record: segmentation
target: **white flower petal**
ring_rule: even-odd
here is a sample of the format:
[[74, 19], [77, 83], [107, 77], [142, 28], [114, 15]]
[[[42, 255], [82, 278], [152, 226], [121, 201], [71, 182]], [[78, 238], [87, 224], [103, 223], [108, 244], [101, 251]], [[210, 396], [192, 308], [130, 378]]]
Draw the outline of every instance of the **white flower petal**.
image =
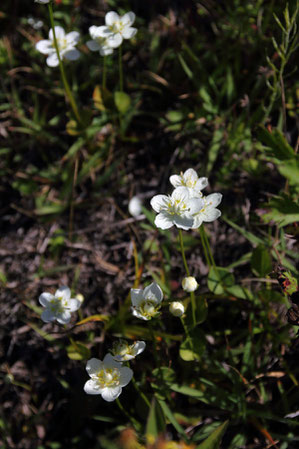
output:
[[111, 402], [118, 398], [122, 391], [122, 388], [120, 387], [116, 387], [114, 388], [104, 388], [101, 392], [102, 397], [105, 401], [110, 402]]
[[132, 27], [126, 27], [128, 28], [124, 28], [124, 29], [121, 34], [122, 34], [123, 38], [125, 39], [129, 39], [133, 38], [136, 34], [137, 33], [137, 29]]
[[185, 181], [192, 180], [190, 181], [196, 182], [198, 178], [198, 176], [195, 170], [191, 168], [189, 168], [184, 172], [183, 177]]
[[122, 43], [123, 39], [122, 35], [119, 33], [115, 33], [117, 34], [112, 34], [107, 36], [107, 45], [111, 47], [111, 48], [115, 48], [119, 47]]
[[146, 321], [150, 320], [150, 317], [146, 317], [139, 312], [135, 309], [133, 307], [131, 308], [133, 316], [138, 317], [136, 318], [142, 319]]
[[175, 215], [174, 218], [174, 223], [177, 227], [181, 229], [188, 230], [193, 227], [194, 223], [194, 218], [190, 217]]
[[88, 394], [96, 395], [101, 394], [103, 390], [99, 388], [95, 388], [96, 386], [95, 382], [91, 379], [87, 381], [84, 386], [84, 391]]
[[160, 303], [161, 302], [163, 298], [163, 294], [162, 290], [158, 284], [154, 282], [149, 285], [150, 286], [145, 287], [143, 294], [143, 296], [145, 299], [154, 300], [158, 303]]
[[159, 213], [161, 210], [162, 209], [166, 207], [170, 200], [168, 196], [166, 195], [158, 194], [160, 195], [156, 195], [151, 199], [150, 203], [152, 207], [155, 211]]
[[47, 59], [46, 62], [49, 67], [55, 67], [59, 65], [59, 61], [56, 53], [57, 52], [50, 54]]
[[155, 225], [163, 230], [165, 230], [171, 228], [173, 225], [173, 220], [171, 220], [169, 215], [166, 213], [160, 213], [156, 216], [155, 221]]
[[200, 190], [200, 191], [206, 187], [208, 186], [208, 178], [204, 177], [202, 177], [198, 179], [195, 186], [195, 190]]
[[199, 198], [192, 198], [188, 200], [188, 205], [190, 208], [189, 213], [192, 215], [197, 213], [203, 208], [205, 204], [203, 199]]
[[119, 369], [120, 368], [120, 364], [114, 360], [114, 357], [109, 353], [107, 353], [104, 358], [103, 360], [103, 364], [108, 368], [115, 368]]
[[41, 315], [41, 319], [46, 323], [48, 323], [54, 321], [56, 318], [55, 314], [48, 308], [44, 310]]
[[70, 312], [74, 312], [78, 310], [80, 308], [81, 304], [82, 303], [78, 300], [79, 299], [73, 298], [68, 301], [68, 305]]
[[63, 312], [58, 315], [57, 316], [57, 321], [61, 324], [67, 324], [69, 323], [71, 318], [71, 314], [68, 310], [64, 310]]
[[80, 38], [80, 33], [76, 31], [71, 31], [73, 32], [67, 33], [65, 37], [68, 45], [70, 46], [74, 46], [79, 42]]
[[178, 175], [173, 175], [171, 176], [170, 176], [169, 180], [172, 185], [176, 188], [177, 187], [182, 186], [182, 177]]
[[43, 292], [39, 297], [39, 302], [43, 307], [47, 307], [51, 301], [52, 300], [54, 299], [54, 295], [50, 294], [51, 293]]
[[221, 202], [222, 198], [222, 194], [218, 193], [214, 193], [209, 195], [204, 199], [206, 200], [206, 204], [210, 206], [217, 207]]
[[131, 301], [133, 306], [139, 306], [140, 302], [144, 301], [143, 300], [143, 290], [141, 289], [131, 289], [130, 294], [131, 292]]
[[87, 361], [86, 369], [88, 373], [90, 376], [99, 372], [103, 367], [103, 362], [100, 360], [96, 358], [93, 358]]
[[73, 50], [67, 50], [64, 54], [63, 56], [67, 59], [70, 60], [76, 60], [80, 57], [81, 53], [76, 49], [71, 49]]
[[120, 372], [120, 379], [119, 377], [120, 386], [123, 387], [127, 385], [131, 380], [133, 376], [133, 372], [130, 368], [126, 367], [121, 367]]
[[109, 55], [113, 53], [113, 49], [106, 45], [102, 46], [100, 50], [100, 54], [101, 56], [105, 56]]
[[175, 201], [179, 200], [183, 202], [187, 202], [190, 196], [189, 195], [189, 191], [187, 187], [182, 186], [180, 187], [175, 188], [171, 195], [172, 200]]
[[202, 214], [198, 213], [200, 214], [195, 215], [194, 219], [194, 223], [193, 224], [192, 229], [195, 229], [201, 226], [203, 222], [203, 218]]
[[202, 214], [203, 218], [203, 221], [207, 222], [211, 222], [216, 220], [217, 219], [221, 216], [221, 212], [219, 209], [213, 208], [207, 208], [205, 212]]
[[59, 287], [55, 294], [55, 298], [61, 298], [62, 300], [67, 301], [69, 300], [71, 296], [71, 292], [69, 288], [66, 286], [63, 286]]
[[94, 51], [99, 51], [101, 50], [101, 46], [99, 44], [96, 40], [89, 40], [91, 41], [87, 41], [86, 44], [89, 49], [89, 50]]
[[134, 22], [136, 17], [134, 13], [134, 12], [131, 11], [125, 14], [121, 17], [121, 21], [124, 26], [128, 26], [130, 27]]
[[101, 26], [97, 27], [97, 30], [93, 30], [95, 35], [94, 37], [102, 37], [107, 38], [107, 37], [112, 35], [113, 34], [110, 29], [109, 27], [105, 26]]
[[134, 346], [134, 350], [135, 356], [139, 355], [140, 354], [145, 350], [146, 344], [144, 341], [137, 341]]
[[105, 22], [107, 26], [111, 26], [116, 22], [120, 21], [120, 17], [119, 16], [116, 12], [112, 11], [109, 11], [105, 16]]
[[[55, 35], [57, 40], [63, 39], [65, 37], [65, 33], [64, 29], [60, 26], [55, 26]], [[49, 32], [49, 39], [53, 41], [54, 40], [53, 35], [53, 30], [51, 27], [51, 30]]]
[[36, 43], [35, 48], [40, 52], [47, 55], [55, 51], [53, 47], [53, 44], [51, 40], [40, 40], [40, 41]]

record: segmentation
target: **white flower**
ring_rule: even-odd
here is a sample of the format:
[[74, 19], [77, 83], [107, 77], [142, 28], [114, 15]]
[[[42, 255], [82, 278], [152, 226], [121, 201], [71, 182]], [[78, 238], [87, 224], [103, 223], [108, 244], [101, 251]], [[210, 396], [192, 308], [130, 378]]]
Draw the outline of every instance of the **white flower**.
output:
[[204, 206], [204, 201], [200, 198], [190, 198], [188, 188], [184, 187], [177, 187], [170, 196], [164, 195], [157, 195], [152, 198], [150, 203], [152, 207], [158, 214], [155, 219], [156, 226], [162, 229], [168, 229], [174, 225], [185, 230], [191, 229], [194, 225], [194, 215], [198, 213]]
[[[61, 58], [65, 58], [69, 60], [76, 60], [80, 57], [80, 53], [75, 47], [79, 40], [80, 36], [79, 32], [75, 31], [66, 34], [63, 28], [59, 26], [55, 26], [55, 33], [57, 41], [59, 52]], [[49, 67], [55, 67], [59, 65], [59, 63], [54, 43], [53, 32], [52, 28], [49, 33], [49, 39], [39, 41], [34, 47], [43, 54], [49, 55], [46, 61]]]
[[86, 46], [92, 51], [99, 51], [99, 52], [101, 56], [105, 56], [113, 53], [113, 48], [110, 47], [107, 43], [107, 39], [100, 34], [100, 27], [95, 26], [91, 26], [89, 29], [90, 37], [91, 35], [92, 40], [87, 41]]
[[194, 215], [194, 223], [192, 228], [198, 228], [204, 222], [211, 222], [215, 220], [221, 216], [221, 211], [216, 208], [220, 203], [222, 199], [222, 194], [218, 193], [214, 193], [202, 198], [203, 202], [204, 202], [203, 206], [199, 212]]
[[189, 277], [185, 277], [182, 282], [182, 286], [185, 291], [190, 293], [191, 292], [195, 291], [198, 287], [199, 286], [195, 278], [191, 276], [187, 276]]
[[135, 357], [143, 352], [147, 344], [143, 341], [138, 341], [130, 345], [124, 340], [121, 339], [113, 344], [113, 351], [112, 349], [113, 355], [115, 360], [121, 362], [131, 360], [135, 358]]
[[128, 209], [130, 214], [134, 217], [135, 217], [139, 216], [142, 212], [142, 203], [141, 199], [136, 196], [133, 196], [129, 202]]
[[84, 391], [88, 394], [96, 395], [100, 393], [104, 400], [111, 402], [118, 398], [122, 391], [122, 387], [126, 386], [131, 380], [134, 372], [128, 367], [123, 367], [121, 363], [114, 360], [113, 356], [111, 354], [107, 354], [102, 361], [95, 358], [90, 359], [87, 363], [86, 369], [91, 379], [86, 382], [84, 386]]
[[115, 12], [111, 11], [106, 14], [105, 19], [106, 26], [102, 26], [98, 27], [99, 32], [102, 37], [106, 39], [109, 47], [114, 48], [119, 47], [122, 43], [123, 39], [130, 39], [135, 36], [137, 32], [136, 28], [131, 27], [135, 19], [135, 15], [132, 11], [127, 13], [121, 17]]
[[194, 169], [190, 168], [185, 171], [179, 175], [172, 175], [169, 179], [171, 184], [176, 188], [182, 186], [187, 187], [190, 195], [190, 197], [198, 197], [196, 196], [202, 197], [202, 193], [201, 190], [208, 186], [208, 179], [205, 177], [198, 178], [198, 176]]
[[55, 320], [62, 324], [68, 324], [71, 318], [71, 313], [76, 311], [80, 308], [81, 302], [77, 299], [72, 299], [70, 290], [67, 286], [62, 286], [56, 291], [55, 295], [50, 294], [45, 292], [41, 294], [39, 298], [39, 302], [45, 309], [41, 315], [42, 320], [47, 323], [51, 322]]
[[169, 309], [170, 313], [176, 317], [180, 317], [184, 314], [185, 310], [184, 304], [178, 301], [175, 301], [170, 304]]
[[36, 3], [45, 4], [49, 3], [51, 1], [49, 0], [35, 0]]
[[159, 314], [159, 310], [163, 297], [163, 293], [159, 285], [155, 283], [152, 283], [143, 290], [141, 289], [131, 289], [132, 312], [134, 316], [144, 320], [149, 320]]

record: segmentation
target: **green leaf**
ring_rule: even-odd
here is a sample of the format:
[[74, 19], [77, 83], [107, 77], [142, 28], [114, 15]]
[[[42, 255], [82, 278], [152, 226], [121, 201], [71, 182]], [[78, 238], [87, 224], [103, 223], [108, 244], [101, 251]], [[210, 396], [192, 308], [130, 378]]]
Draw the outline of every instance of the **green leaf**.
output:
[[115, 104], [118, 110], [121, 114], [125, 114], [129, 108], [131, 104], [131, 100], [129, 96], [129, 95], [124, 92], [120, 91], [116, 91], [114, 94], [114, 98]]
[[232, 221], [230, 220], [226, 217], [222, 216], [222, 219], [228, 224], [235, 229], [249, 241], [254, 245], [263, 244], [263, 240], [246, 230], [236, 224]]
[[280, 160], [281, 161], [294, 158], [295, 154], [294, 150], [292, 148], [288, 143], [283, 135], [278, 129], [273, 129], [270, 133], [263, 125], [259, 129], [258, 135], [260, 139], [263, 143], [269, 147], [269, 151], [270, 155]]
[[183, 428], [178, 422], [173, 414], [171, 410], [168, 406], [165, 401], [161, 400], [158, 400], [159, 403], [164, 413], [165, 417], [167, 417], [170, 422], [181, 436], [186, 440], [187, 440], [187, 438], [185, 432]]
[[295, 202], [286, 194], [282, 194], [281, 196], [272, 198], [265, 206], [271, 210], [264, 215], [263, 216], [263, 220], [267, 223], [273, 220], [280, 226], [278, 227], [283, 227], [291, 223], [299, 221], [299, 205]]
[[225, 422], [212, 432], [208, 438], [206, 440], [196, 447], [196, 449], [220, 449], [220, 446], [222, 438], [226, 430], [229, 423], [229, 421], [225, 421]]
[[109, 316], [107, 315], [97, 314], [88, 317], [84, 319], [83, 319], [75, 324], [77, 326], [82, 325], [88, 322], [101, 321], [109, 321]]
[[220, 267], [211, 267], [208, 277], [208, 287], [211, 292], [215, 294], [223, 294], [225, 291], [226, 287], [231, 287], [235, 284], [235, 280], [233, 275], [228, 269]]
[[166, 427], [166, 423], [163, 411], [161, 408], [160, 404], [158, 402], [155, 397], [154, 397], [152, 401], [151, 406], [147, 420], [146, 427], [146, 437], [148, 441], [153, 443], [156, 439], [160, 433], [164, 431]]
[[251, 261], [251, 267], [253, 272], [258, 276], [264, 277], [272, 271], [272, 264], [270, 252], [266, 247], [262, 245], [258, 245], [253, 251]]
[[67, 346], [66, 350], [67, 350], [68, 357], [73, 360], [85, 360], [90, 358], [90, 351], [88, 347], [83, 344], [82, 343], [73, 341], [71, 345]]
[[200, 360], [201, 357], [205, 349], [206, 343], [205, 336], [202, 330], [198, 327], [190, 331], [185, 340], [181, 343], [179, 351], [180, 356], [183, 360], [188, 361]]

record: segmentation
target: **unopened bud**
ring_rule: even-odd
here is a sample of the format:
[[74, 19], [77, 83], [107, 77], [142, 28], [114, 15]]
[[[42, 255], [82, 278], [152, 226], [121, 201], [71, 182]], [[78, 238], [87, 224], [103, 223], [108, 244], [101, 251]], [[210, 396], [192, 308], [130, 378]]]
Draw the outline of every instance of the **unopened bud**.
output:
[[170, 304], [169, 309], [170, 313], [176, 317], [180, 317], [184, 314], [185, 310], [184, 304], [178, 301], [175, 301]]
[[185, 277], [182, 282], [182, 286], [185, 291], [190, 293], [191, 292], [195, 291], [198, 287], [199, 285], [194, 277], [190, 276], [186, 277]]

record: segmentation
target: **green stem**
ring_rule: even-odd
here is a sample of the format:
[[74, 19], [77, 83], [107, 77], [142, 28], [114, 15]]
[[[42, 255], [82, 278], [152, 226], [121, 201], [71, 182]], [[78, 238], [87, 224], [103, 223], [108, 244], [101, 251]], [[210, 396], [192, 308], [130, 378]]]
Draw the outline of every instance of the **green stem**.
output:
[[181, 251], [183, 262], [187, 276], [190, 276], [190, 272], [187, 263], [185, 253], [183, 239], [183, 235], [181, 229], [178, 229], [179, 234], [179, 238]]
[[56, 52], [58, 58], [60, 71], [62, 80], [64, 85], [65, 91], [70, 103], [78, 124], [82, 124], [81, 118], [75, 101], [70, 88], [65, 72], [61, 57], [60, 56], [59, 49], [58, 45], [55, 31], [55, 27], [53, 13], [52, 2], [48, 3], [48, 7], [50, 19], [50, 21], [53, 33], [53, 37], [54, 45]]
[[[181, 229], [178, 229], [179, 234], [179, 238], [181, 251], [183, 262], [187, 276], [190, 276], [190, 273], [186, 259], [183, 240], [183, 235]], [[190, 295], [192, 310], [192, 316], [194, 327], [196, 323], [196, 312], [195, 314], [196, 308], [195, 297], [194, 292], [191, 292]]]
[[199, 231], [202, 245], [206, 261], [210, 269], [211, 266], [211, 262], [209, 258], [208, 251], [206, 246], [206, 242], [204, 230], [203, 225], [199, 227]]
[[211, 249], [208, 237], [205, 230], [204, 226], [202, 225], [201, 227], [203, 236], [205, 240], [206, 246], [209, 256], [211, 263], [214, 268], [216, 268], [215, 260], [214, 259]]
[[123, 91], [123, 75], [122, 58], [122, 48], [120, 45], [119, 50], [119, 81], [120, 91]]
[[105, 55], [103, 58], [103, 64], [102, 81], [102, 88], [105, 89], [106, 89], [106, 85], [107, 71], [107, 60]]
[[129, 420], [133, 425], [136, 430], [139, 430], [140, 426], [138, 422], [136, 421], [134, 417], [132, 417], [122, 405], [119, 399], [117, 398], [116, 397], [116, 402], [118, 406], [121, 411]]

